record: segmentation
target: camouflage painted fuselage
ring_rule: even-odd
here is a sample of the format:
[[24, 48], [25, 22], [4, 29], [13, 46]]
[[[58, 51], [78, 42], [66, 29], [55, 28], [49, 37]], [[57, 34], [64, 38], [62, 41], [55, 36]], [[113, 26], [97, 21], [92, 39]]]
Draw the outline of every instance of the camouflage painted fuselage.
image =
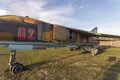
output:
[[41, 21], [31, 18], [27, 17], [15, 16], [1, 16], [0, 19], [0, 40], [3, 41], [34, 41], [32, 42], [37, 41], [51, 42], [54, 41], [64, 42], [75, 43], [86, 43], [90, 41], [88, 38], [88, 37], [95, 36], [95, 35], [89, 32], [81, 30], [77, 30], [75, 29], [69, 28], [62, 26], [48, 23]]

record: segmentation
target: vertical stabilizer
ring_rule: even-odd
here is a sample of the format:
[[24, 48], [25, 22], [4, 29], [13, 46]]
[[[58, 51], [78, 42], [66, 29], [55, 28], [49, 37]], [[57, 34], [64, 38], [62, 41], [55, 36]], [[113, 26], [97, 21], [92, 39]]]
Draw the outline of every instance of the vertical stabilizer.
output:
[[[99, 37], [95, 36], [93, 37], [89, 37], [89, 42], [94, 44], [98, 44], [99, 43], [98, 38]], [[98, 32], [98, 28], [96, 27], [92, 29], [91, 32], [93, 33], [97, 33]]]
[[98, 28], [96, 26], [95, 28], [91, 30], [91, 32], [96, 33], [98, 32]]

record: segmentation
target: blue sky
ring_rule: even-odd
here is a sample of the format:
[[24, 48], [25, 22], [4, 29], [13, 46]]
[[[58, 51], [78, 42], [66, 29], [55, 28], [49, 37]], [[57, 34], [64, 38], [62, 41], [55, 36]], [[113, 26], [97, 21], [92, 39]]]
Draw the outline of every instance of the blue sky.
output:
[[62, 25], [74, 28], [83, 29], [81, 30], [86, 30], [90, 31], [93, 28], [97, 26], [99, 30], [99, 33], [104, 33], [111, 34], [120, 35], [120, 0], [1, 0], [0, 3], [0, 15], [14, 15], [29, 16], [33, 18], [35, 18], [51, 23], [59, 24]]

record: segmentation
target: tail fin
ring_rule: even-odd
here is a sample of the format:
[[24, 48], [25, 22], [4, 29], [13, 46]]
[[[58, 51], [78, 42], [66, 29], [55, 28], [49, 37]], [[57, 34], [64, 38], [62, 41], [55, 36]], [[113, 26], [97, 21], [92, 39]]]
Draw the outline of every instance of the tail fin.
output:
[[96, 33], [98, 32], [98, 28], [96, 26], [95, 28], [91, 30], [91, 32]]

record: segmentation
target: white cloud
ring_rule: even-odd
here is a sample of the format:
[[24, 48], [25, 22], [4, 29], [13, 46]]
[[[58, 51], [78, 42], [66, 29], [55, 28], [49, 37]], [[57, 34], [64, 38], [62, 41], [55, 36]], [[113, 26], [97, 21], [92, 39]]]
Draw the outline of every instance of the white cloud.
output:
[[77, 8], [82, 9], [84, 8], [84, 6], [80, 6]]
[[100, 29], [99, 32], [100, 33], [110, 34], [115, 35], [120, 35], [119, 30], [120, 32], [120, 28], [119, 27], [115, 27], [118, 28], [113, 30], [110, 26], [110, 28], [98, 28]]
[[34, 17], [36, 17], [41, 10], [42, 12], [42, 7], [47, 3], [45, 3], [42, 1], [37, 2], [35, 1], [29, 0], [31, 1], [24, 0], [26, 1], [18, 1], [14, 3], [11, 3], [8, 5], [9, 9], [8, 9], [11, 13], [12, 14], [21, 15], [26, 16], [26, 15]]
[[120, 24], [114, 23], [115, 22], [111, 23], [105, 25], [105, 24], [101, 26], [99, 26], [99, 33], [103, 33], [116, 35], [120, 35]]
[[3, 10], [5, 9], [0, 9], [0, 15], [5, 15], [9, 12], [5, 10]]
[[[8, 5], [4, 7], [6, 8], [6, 10], [2, 10], [0, 15], [14, 15], [27, 16], [39, 19], [50, 23], [63, 25], [66, 26], [71, 26], [75, 27], [73, 26], [78, 25], [78, 26], [83, 23], [79, 22], [78, 21], [71, 18], [69, 16], [75, 13], [75, 8], [70, 4], [63, 5], [50, 8], [46, 8], [46, 6], [50, 6], [50, 4], [46, 1], [48, 0], [23, 0], [15, 1], [17, 0], [8, 1], [10, 0], [5, 0], [4, 3], [6, 2], [6, 4], [4, 5]], [[83, 6], [80, 7], [83, 8]]]

